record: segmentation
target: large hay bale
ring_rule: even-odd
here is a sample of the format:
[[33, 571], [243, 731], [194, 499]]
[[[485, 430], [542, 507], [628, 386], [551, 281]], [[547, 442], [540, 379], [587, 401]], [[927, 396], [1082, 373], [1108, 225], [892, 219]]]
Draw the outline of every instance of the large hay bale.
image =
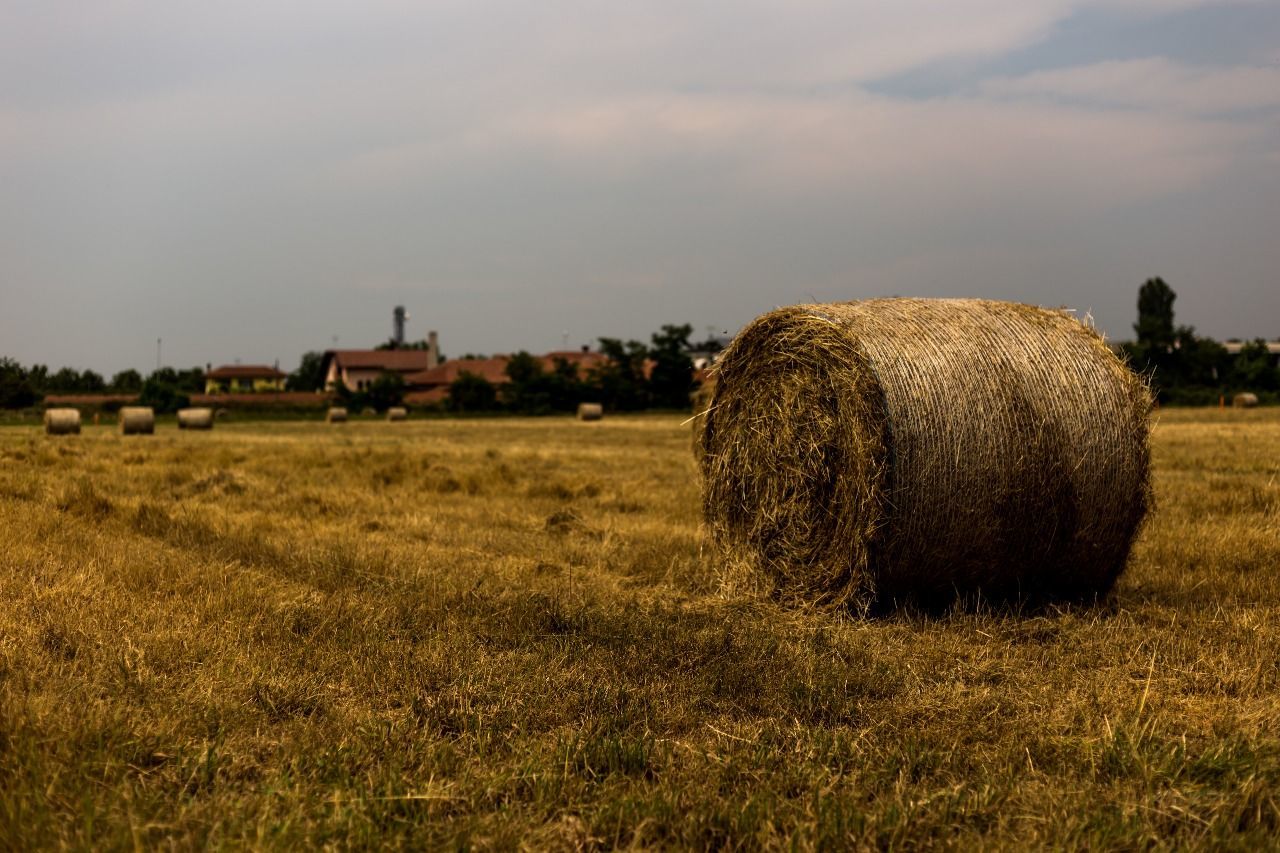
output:
[[738, 336], [717, 366], [717, 385], [703, 431], [704, 514], [712, 537], [733, 565], [764, 573], [781, 599], [866, 608], [906, 600], [937, 603], [977, 592], [994, 598], [1077, 599], [1104, 594], [1120, 573], [1149, 502], [1147, 420], [1152, 401], [1145, 384], [1114, 356], [1097, 334], [1066, 313], [1015, 304], [967, 299], [879, 299], [860, 302], [789, 307], [761, 316]]
[[214, 412], [212, 408], [204, 408], [195, 407], [179, 409], [177, 413], [177, 423], [180, 430], [211, 430], [214, 425]]
[[81, 414], [76, 408], [54, 408], [45, 410], [43, 420], [46, 434], [53, 435], [79, 434], [81, 430]]
[[326, 422], [331, 423], [345, 423], [348, 419], [348, 413], [346, 408], [342, 407], [330, 407], [326, 415]]
[[690, 397], [693, 416], [690, 420], [692, 424], [692, 448], [695, 459], [700, 462], [703, 455], [703, 433], [706, 421], [706, 415], [711, 405], [716, 385], [715, 372], [709, 372]]
[[1232, 401], [1233, 407], [1242, 408], [1252, 408], [1259, 405], [1259, 399], [1256, 394], [1249, 392], [1242, 392], [1234, 395]]
[[154, 434], [155, 418], [154, 411], [151, 407], [127, 406], [119, 410], [118, 418], [121, 434], [128, 435]]
[[386, 417], [389, 422], [395, 422], [407, 420], [407, 409], [403, 407], [390, 407], [386, 413]]
[[604, 412], [602, 404], [596, 403], [580, 403], [577, 408], [577, 419], [583, 421], [597, 421], [602, 419]]

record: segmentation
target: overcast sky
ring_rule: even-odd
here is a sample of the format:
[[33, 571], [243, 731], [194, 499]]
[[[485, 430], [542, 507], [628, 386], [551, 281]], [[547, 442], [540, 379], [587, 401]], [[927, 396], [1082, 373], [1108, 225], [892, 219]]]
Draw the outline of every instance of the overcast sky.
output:
[[997, 297], [1088, 310], [1112, 338], [1130, 334], [1138, 285], [1159, 274], [1178, 292], [1178, 319], [1214, 336], [1280, 337], [1280, 3], [1197, 0], [786, 0], [600, 2], [596, 0], [397, 2], [11, 2], [0, 4], [0, 356], [101, 371], [154, 367], [157, 336], [168, 365], [278, 362], [291, 370], [304, 350], [371, 346], [390, 336], [392, 307], [406, 305], [413, 339], [437, 328], [446, 354], [574, 347], [602, 336], [645, 338], [666, 321], [731, 331], [775, 305], [899, 294]]

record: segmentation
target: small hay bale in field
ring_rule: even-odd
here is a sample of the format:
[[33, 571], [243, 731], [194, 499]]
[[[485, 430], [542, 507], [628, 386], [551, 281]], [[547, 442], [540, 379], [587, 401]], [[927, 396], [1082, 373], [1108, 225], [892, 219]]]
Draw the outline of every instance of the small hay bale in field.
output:
[[602, 404], [596, 403], [579, 403], [577, 410], [577, 419], [583, 421], [597, 421], [602, 419], [604, 414]]
[[212, 430], [214, 423], [214, 413], [212, 408], [184, 408], [177, 411], [177, 422], [179, 429], [188, 430]]
[[703, 427], [704, 514], [712, 539], [734, 565], [764, 574], [780, 599], [865, 609], [904, 600], [938, 603], [974, 593], [997, 598], [1085, 599], [1106, 593], [1122, 570], [1149, 501], [1147, 419], [1152, 403], [1146, 385], [1112, 354], [1099, 335], [1063, 311], [974, 299], [878, 299], [861, 302], [787, 307], [760, 317], [739, 335], [717, 365], [717, 384]]
[[46, 434], [53, 435], [79, 434], [81, 430], [81, 414], [76, 408], [54, 408], [45, 410], [43, 420]]
[[403, 421], [407, 419], [407, 409], [403, 407], [392, 407], [387, 410], [386, 417], [389, 422]]
[[348, 419], [348, 413], [346, 408], [342, 407], [331, 407], [328, 411], [326, 417], [326, 422], [331, 423], [345, 423]]
[[1259, 405], [1259, 399], [1256, 394], [1249, 392], [1242, 392], [1233, 396], [1232, 403], [1233, 407], [1240, 408], [1252, 408]]
[[120, 430], [123, 435], [149, 435], [154, 433], [155, 425], [155, 418], [154, 411], [151, 407], [129, 406], [120, 408], [118, 416]]

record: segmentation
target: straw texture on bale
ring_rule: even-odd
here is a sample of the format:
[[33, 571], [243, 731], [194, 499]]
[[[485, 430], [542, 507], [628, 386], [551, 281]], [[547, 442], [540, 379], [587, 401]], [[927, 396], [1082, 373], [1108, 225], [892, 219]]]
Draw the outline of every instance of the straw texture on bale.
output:
[[906, 600], [938, 602], [973, 593], [997, 598], [1078, 599], [1105, 594], [1122, 570], [1149, 500], [1147, 422], [1152, 400], [1145, 384], [1114, 356], [1099, 336], [1065, 312], [983, 300], [876, 299], [862, 302], [788, 307], [762, 316], [740, 333], [716, 367], [717, 384], [702, 429], [705, 518], [712, 538], [733, 564], [763, 573], [781, 599], [866, 609]]
[[714, 395], [716, 385], [715, 374], [711, 372], [690, 396], [693, 416], [690, 420], [692, 424], [692, 448], [695, 459], [700, 462], [703, 455], [703, 433], [706, 420], [706, 415]]
[[77, 409], [69, 408], [54, 408], [44, 411], [43, 420], [46, 434], [53, 435], [79, 434], [81, 430], [81, 414]]
[[121, 434], [128, 435], [153, 434], [155, 427], [155, 418], [153, 409], [149, 407], [121, 407], [118, 416]]
[[602, 405], [598, 403], [580, 403], [577, 409], [577, 419], [584, 421], [597, 421], [602, 419], [604, 414]]
[[214, 413], [212, 408], [184, 408], [177, 411], [177, 421], [179, 429], [188, 430], [212, 430], [214, 423]]
[[392, 407], [387, 410], [386, 416], [388, 421], [394, 422], [399, 421], [403, 421], [407, 419], [407, 410], [403, 407]]
[[1259, 405], [1259, 399], [1256, 394], [1249, 392], [1242, 392], [1233, 396], [1232, 405], [1239, 408], [1251, 408]]
[[326, 420], [329, 423], [345, 423], [348, 419], [348, 413], [346, 408], [340, 407], [332, 407], [327, 411]]

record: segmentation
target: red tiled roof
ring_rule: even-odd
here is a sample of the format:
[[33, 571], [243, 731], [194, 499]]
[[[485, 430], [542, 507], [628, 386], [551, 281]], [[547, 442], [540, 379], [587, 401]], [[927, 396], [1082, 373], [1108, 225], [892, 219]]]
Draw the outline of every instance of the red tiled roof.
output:
[[449, 385], [465, 372], [480, 377], [493, 384], [502, 384], [509, 381], [505, 371], [510, 358], [506, 356], [497, 356], [486, 359], [454, 359], [443, 363], [434, 368], [410, 374], [405, 377], [406, 384], [412, 387], [430, 388]]
[[331, 350], [326, 352], [326, 363], [330, 358], [337, 362], [339, 368], [381, 370], [406, 373], [426, 370], [429, 365], [430, 353], [426, 350]]
[[226, 379], [284, 379], [288, 375], [273, 367], [261, 365], [224, 365], [205, 373], [206, 378], [215, 380]]
[[[458, 359], [447, 361], [434, 368], [405, 375], [405, 381], [410, 387], [429, 388], [449, 385], [465, 372], [480, 377], [493, 384], [506, 384], [509, 380], [505, 370], [511, 356], [500, 355], [484, 359]], [[557, 360], [562, 360], [577, 367], [579, 375], [583, 379], [588, 371], [608, 361], [607, 357], [598, 352], [560, 351], [537, 357], [544, 370], [550, 372], [555, 369]]]

